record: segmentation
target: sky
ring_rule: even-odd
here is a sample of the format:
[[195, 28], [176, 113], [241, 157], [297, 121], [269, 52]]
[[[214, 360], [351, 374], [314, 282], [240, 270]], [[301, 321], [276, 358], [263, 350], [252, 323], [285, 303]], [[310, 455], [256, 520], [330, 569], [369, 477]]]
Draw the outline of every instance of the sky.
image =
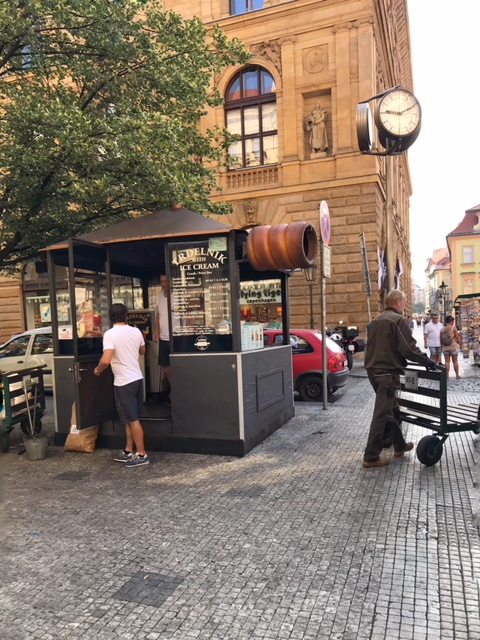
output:
[[433, 3], [425, 0], [408, 0], [414, 92], [422, 107], [422, 127], [419, 137], [408, 151], [413, 193], [410, 202], [410, 237], [414, 280], [422, 286], [425, 280], [424, 270], [434, 250], [446, 246], [446, 235], [460, 223], [466, 210], [480, 204], [480, 178], [479, 174], [480, 154], [480, 48], [479, 44], [480, 4], [479, 0], [457, 0], [452, 4]]

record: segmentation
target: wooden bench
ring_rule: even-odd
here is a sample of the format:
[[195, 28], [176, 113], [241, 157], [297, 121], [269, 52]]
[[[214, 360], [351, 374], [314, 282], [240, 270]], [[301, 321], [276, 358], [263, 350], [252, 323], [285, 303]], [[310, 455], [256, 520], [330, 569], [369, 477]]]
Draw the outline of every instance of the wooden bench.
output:
[[478, 402], [455, 404], [448, 404], [447, 383], [447, 372], [444, 366], [432, 371], [427, 371], [422, 367], [410, 365], [404, 370], [400, 389], [397, 394], [400, 410], [400, 417], [403, 421], [435, 431], [436, 435], [429, 435], [421, 439], [416, 448], [417, 457], [421, 463], [431, 467], [439, 461], [443, 453], [443, 445], [450, 433], [466, 431], [471, 431], [476, 434], [480, 433], [480, 407]]

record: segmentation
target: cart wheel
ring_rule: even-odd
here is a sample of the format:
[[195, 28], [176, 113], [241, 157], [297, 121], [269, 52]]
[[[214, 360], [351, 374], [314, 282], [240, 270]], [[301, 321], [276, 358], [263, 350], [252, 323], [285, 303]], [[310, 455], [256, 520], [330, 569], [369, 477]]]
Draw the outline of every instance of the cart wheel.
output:
[[8, 432], [6, 431], [1, 431], [0, 434], [0, 452], [5, 453], [7, 453], [9, 449], [10, 445], [10, 436]]
[[[31, 435], [30, 428], [30, 426], [28, 422], [21, 422], [20, 425], [22, 432], [26, 435]], [[40, 419], [37, 419], [35, 423], [34, 432], [36, 434], [40, 433], [42, 429], [42, 423]]]
[[440, 439], [435, 436], [425, 436], [419, 442], [416, 449], [417, 459], [423, 464], [427, 466], [433, 466], [439, 461], [443, 453], [443, 445]]

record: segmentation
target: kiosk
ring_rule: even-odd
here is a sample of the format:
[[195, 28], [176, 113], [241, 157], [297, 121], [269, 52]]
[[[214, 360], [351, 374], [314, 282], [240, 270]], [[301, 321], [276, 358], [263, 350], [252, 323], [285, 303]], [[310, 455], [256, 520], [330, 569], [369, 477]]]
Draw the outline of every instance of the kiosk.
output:
[[[49, 275], [54, 343], [54, 398], [56, 423], [55, 444], [63, 444], [69, 431], [73, 402], [75, 406], [78, 429], [100, 424], [97, 445], [110, 448], [124, 447], [124, 428], [115, 416], [111, 370], [98, 377], [93, 372], [102, 352], [102, 335], [110, 326], [108, 313], [111, 302], [119, 301], [119, 290], [139, 307], [129, 308], [131, 321], [144, 331], [147, 347], [145, 363], [146, 385], [144, 412], [141, 417], [147, 449], [242, 456], [294, 416], [291, 351], [288, 335], [288, 275], [285, 269], [276, 269], [268, 259], [253, 267], [247, 256], [248, 233], [202, 216], [183, 208], [163, 210], [48, 247], [45, 251]], [[158, 381], [156, 345], [153, 341], [155, 293], [160, 273], [166, 273], [170, 283], [171, 409], [157, 402], [151, 382]], [[239, 303], [257, 287], [262, 287], [261, 296], [274, 301], [284, 328], [284, 345], [264, 348], [261, 322], [245, 322]], [[303, 225], [300, 237], [302, 262], [315, 262], [317, 250], [316, 232], [306, 223], [293, 223]], [[69, 302], [57, 295], [55, 283], [66, 276], [68, 281]]]

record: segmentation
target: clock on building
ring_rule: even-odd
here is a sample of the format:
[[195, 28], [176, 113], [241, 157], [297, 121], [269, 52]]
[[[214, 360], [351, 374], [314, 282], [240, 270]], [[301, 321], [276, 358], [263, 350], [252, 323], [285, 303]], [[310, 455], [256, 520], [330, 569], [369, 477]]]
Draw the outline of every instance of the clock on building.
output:
[[371, 109], [367, 102], [364, 102], [357, 105], [356, 113], [357, 131], [357, 138], [360, 151], [364, 153], [371, 150], [373, 142], [373, 129]]
[[375, 122], [381, 143], [387, 150], [393, 146], [397, 151], [403, 151], [409, 148], [417, 138], [420, 131], [422, 114], [420, 104], [414, 94], [403, 88], [397, 87], [387, 91], [377, 103], [375, 111]]

